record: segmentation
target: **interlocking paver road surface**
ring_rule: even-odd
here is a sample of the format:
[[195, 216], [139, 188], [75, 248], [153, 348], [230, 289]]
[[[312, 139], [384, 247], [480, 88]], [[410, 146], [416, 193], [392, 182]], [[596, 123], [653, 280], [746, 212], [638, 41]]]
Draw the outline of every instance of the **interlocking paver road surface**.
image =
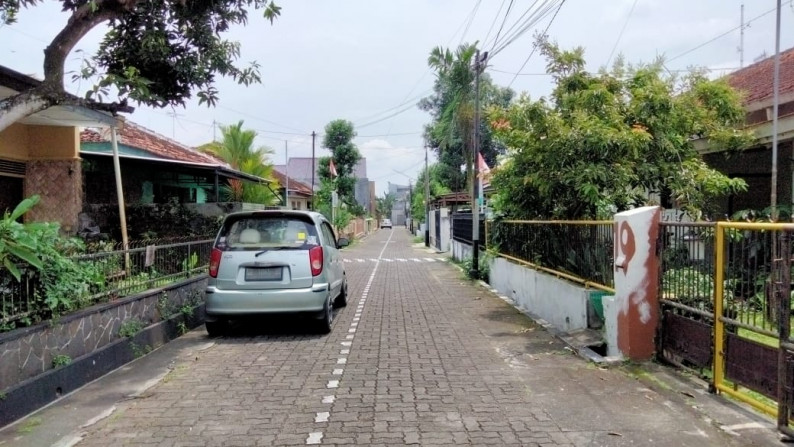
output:
[[[463, 279], [461, 271], [440, 255], [414, 245], [406, 229], [381, 230], [344, 252], [350, 285], [350, 304], [337, 312], [332, 334], [322, 336], [307, 330], [302, 320], [278, 318], [242, 325], [188, 359], [179, 357], [166, 377], [140, 395], [120, 402], [109, 416], [80, 430], [78, 446], [214, 446], [327, 445], [511, 445], [536, 446], [593, 445], [633, 445], [708, 446], [743, 445], [740, 439], [726, 435], [685, 405], [678, 405], [621, 372], [599, 368], [571, 354], [562, 343], [493, 294]], [[198, 330], [188, 335], [206, 344], [206, 336]]]

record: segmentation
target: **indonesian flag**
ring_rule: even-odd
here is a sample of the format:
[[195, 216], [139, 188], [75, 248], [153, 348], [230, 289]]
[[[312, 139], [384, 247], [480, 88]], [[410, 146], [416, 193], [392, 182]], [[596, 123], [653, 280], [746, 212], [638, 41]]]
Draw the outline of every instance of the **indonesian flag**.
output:
[[332, 159], [331, 159], [329, 164], [329, 168], [331, 176], [333, 177], [337, 177], [338, 175], [336, 168]]
[[478, 161], [479, 179], [482, 187], [488, 186], [490, 183], [490, 169], [484, 159], [481, 153], [478, 151]]

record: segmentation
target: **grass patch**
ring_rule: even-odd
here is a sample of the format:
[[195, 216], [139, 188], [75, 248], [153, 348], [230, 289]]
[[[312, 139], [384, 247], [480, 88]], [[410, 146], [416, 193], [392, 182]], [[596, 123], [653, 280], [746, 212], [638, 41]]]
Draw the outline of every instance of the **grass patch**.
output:
[[425, 239], [424, 236], [415, 236], [413, 239], [413, 243], [416, 244], [420, 243], [424, 243]]

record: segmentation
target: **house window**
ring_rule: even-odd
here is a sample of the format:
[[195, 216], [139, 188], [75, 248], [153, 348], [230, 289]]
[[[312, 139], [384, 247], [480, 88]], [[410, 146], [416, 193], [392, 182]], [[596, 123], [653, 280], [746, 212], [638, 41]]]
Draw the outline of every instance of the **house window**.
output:
[[295, 201], [292, 201], [291, 203], [293, 211], [294, 210], [300, 210], [300, 203]]
[[0, 215], [4, 214], [6, 211], [11, 212], [23, 199], [23, 178], [0, 175], [0, 191], [4, 191], [4, 193], [0, 195]]

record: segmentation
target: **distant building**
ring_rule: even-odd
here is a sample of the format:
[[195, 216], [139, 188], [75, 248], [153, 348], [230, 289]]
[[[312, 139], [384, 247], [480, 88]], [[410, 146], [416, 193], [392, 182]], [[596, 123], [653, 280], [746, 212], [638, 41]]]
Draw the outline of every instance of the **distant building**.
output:
[[[315, 169], [314, 176], [312, 176], [312, 157], [290, 157], [286, 165], [275, 165], [274, 170], [284, 175], [289, 175], [290, 179], [295, 179], [303, 184], [312, 186], [312, 181], [314, 181], [313, 190], [316, 191], [320, 188], [321, 184], [319, 176], [319, 164], [315, 158]], [[374, 200], [370, 191], [369, 181], [367, 177], [367, 168], [366, 158], [362, 157], [354, 168], [353, 173], [357, 180], [354, 190], [354, 197], [358, 204], [362, 206], [366, 210], [372, 210], [374, 205]]]
[[391, 212], [391, 220], [394, 225], [406, 225], [410, 214], [411, 185], [400, 185], [389, 182], [388, 187], [388, 193], [394, 196], [395, 200]]

